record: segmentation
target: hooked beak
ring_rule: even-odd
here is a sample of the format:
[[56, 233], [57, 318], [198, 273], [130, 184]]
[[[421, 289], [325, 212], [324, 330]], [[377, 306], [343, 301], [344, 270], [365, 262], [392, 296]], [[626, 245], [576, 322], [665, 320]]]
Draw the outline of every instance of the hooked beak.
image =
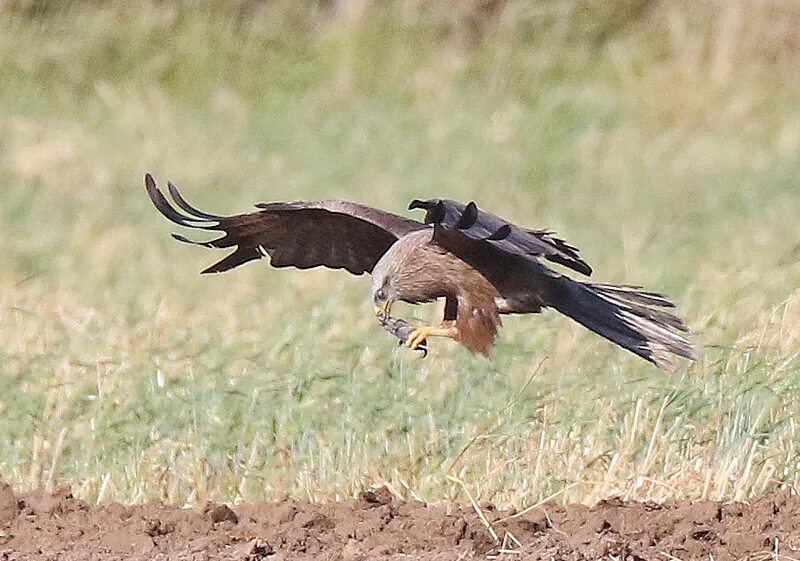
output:
[[375, 305], [375, 312], [376, 316], [389, 316], [393, 300], [387, 299], [383, 301], [381, 305]]

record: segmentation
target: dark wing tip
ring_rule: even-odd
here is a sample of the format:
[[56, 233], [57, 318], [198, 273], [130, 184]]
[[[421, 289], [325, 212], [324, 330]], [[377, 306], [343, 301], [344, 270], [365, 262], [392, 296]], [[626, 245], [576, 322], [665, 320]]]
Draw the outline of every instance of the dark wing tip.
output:
[[154, 204], [158, 210], [161, 210], [160, 206], [164, 198], [157, 186], [153, 177], [150, 173], [146, 173], [144, 177], [144, 184], [149, 197]]
[[208, 213], [199, 210], [188, 203], [182, 196], [175, 185], [170, 181], [167, 182], [168, 190], [170, 194], [177, 206], [192, 216], [205, 220], [218, 220], [222, 218], [221, 216]]
[[223, 272], [234, 268], [253, 260], [260, 259], [264, 255], [255, 248], [239, 246], [235, 251], [202, 271], [201, 274], [210, 274]]
[[474, 201], [470, 201], [465, 207], [455, 227], [461, 230], [468, 229], [475, 225], [478, 219], [478, 209]]
[[446, 211], [444, 202], [439, 199], [431, 199], [423, 201], [424, 200], [414, 199], [409, 205], [409, 210], [420, 209], [426, 210], [426, 215], [424, 219], [425, 224], [439, 223], [444, 220]]
[[415, 199], [411, 201], [408, 207], [408, 210], [421, 209], [429, 211], [435, 208], [436, 206], [441, 204], [441, 199], [431, 199], [425, 200]]
[[217, 248], [218, 246], [214, 244], [215, 240], [207, 241], [198, 241], [192, 240], [180, 234], [172, 233], [171, 236], [176, 240], [180, 242], [210, 248]]
[[587, 276], [592, 276], [593, 270], [586, 262], [581, 259], [576, 257], [572, 257], [571, 259], [561, 261], [561, 264]]
[[170, 193], [175, 199], [178, 207], [190, 213], [190, 216], [182, 214], [175, 209], [157, 186], [151, 174], [147, 173], [144, 179], [146, 189], [151, 200], [158, 211], [169, 220], [180, 225], [194, 228], [207, 229], [214, 229], [215, 223], [208, 224], [213, 220], [217, 220], [221, 217], [215, 217], [211, 219], [211, 214], [207, 217], [202, 217], [194, 212], [191, 212], [188, 209], [196, 210], [184, 202], [172, 184], [170, 184]]
[[492, 234], [486, 239], [490, 241], [500, 241], [506, 239], [510, 235], [512, 230], [510, 225], [505, 224], [499, 228]]

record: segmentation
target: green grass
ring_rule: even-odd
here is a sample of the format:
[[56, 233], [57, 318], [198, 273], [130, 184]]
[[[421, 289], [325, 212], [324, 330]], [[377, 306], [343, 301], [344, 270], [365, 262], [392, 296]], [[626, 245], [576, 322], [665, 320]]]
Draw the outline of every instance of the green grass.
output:
[[[170, 4], [47, 9], [48, 3], [17, 2], [0, 9], [0, 399], [0, 477], [19, 488], [66, 483], [87, 500], [142, 501], [157, 497], [175, 503], [276, 497], [283, 493], [320, 500], [347, 497], [369, 485], [387, 483], [406, 497], [465, 500], [447, 474], [459, 476], [474, 495], [506, 505], [526, 505], [563, 490], [558, 500], [590, 502], [613, 495], [660, 500], [670, 497], [744, 498], [764, 490], [798, 486], [800, 395], [800, 59], [795, 48], [800, 24], [789, 3], [772, 1], [744, 16], [734, 8], [710, 3], [657, 5], [634, 17], [604, 12], [605, 3], [509, 2], [505, 11], [475, 30], [465, 23], [469, 12], [410, 2], [341, 15], [274, 2], [253, 11], [242, 5]], [[368, 280], [333, 271], [271, 270], [259, 262], [224, 275], [198, 276], [218, 255], [176, 244], [142, 188], [143, 172], [176, 182], [190, 201], [212, 212], [236, 212], [264, 200], [342, 197], [403, 213], [409, 199], [439, 196], [470, 200], [525, 225], [552, 228], [580, 248], [602, 281], [640, 283], [673, 296], [704, 350], [700, 361], [667, 375], [555, 314], [507, 318], [493, 359], [475, 358], [451, 342], [436, 341], [424, 362], [398, 347], [373, 319]], [[438, 309], [402, 308], [408, 319], [432, 319]], [[787, 27], [771, 26], [776, 12]]]

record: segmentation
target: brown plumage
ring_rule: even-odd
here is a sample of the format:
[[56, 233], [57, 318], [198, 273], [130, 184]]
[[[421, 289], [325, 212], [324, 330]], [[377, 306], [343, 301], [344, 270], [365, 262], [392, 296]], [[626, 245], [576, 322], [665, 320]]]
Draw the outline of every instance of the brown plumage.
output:
[[[224, 232], [219, 238], [197, 242], [173, 233], [177, 240], [212, 248], [234, 248], [232, 253], [203, 271], [207, 273], [225, 271], [252, 260], [268, 256], [273, 267], [317, 267], [342, 268], [354, 274], [372, 273], [373, 300], [382, 325], [403, 339], [410, 348], [425, 349], [428, 337], [441, 336], [456, 339], [472, 352], [489, 354], [494, 345], [503, 314], [537, 313], [547, 306], [558, 310], [598, 334], [664, 369], [675, 369], [674, 355], [695, 359], [694, 345], [675, 331], [686, 331], [686, 325], [676, 316], [663, 310], [675, 306], [663, 296], [634, 286], [587, 283], [574, 280], [545, 266], [539, 259], [546, 259], [588, 276], [593, 270], [579, 257], [577, 249], [547, 231], [522, 228], [478, 208], [474, 203], [464, 204], [444, 199], [414, 200], [409, 208], [426, 210], [424, 223], [349, 201], [290, 202], [258, 204], [255, 212], [224, 217], [199, 211], [184, 200], [172, 183], [167, 184], [174, 206], [157, 187], [151, 175], [145, 175], [145, 185], [152, 202], [165, 217], [182, 226]], [[398, 328], [399, 323], [388, 321], [392, 302], [400, 300], [416, 304], [445, 299], [443, 324], [433, 327]]]

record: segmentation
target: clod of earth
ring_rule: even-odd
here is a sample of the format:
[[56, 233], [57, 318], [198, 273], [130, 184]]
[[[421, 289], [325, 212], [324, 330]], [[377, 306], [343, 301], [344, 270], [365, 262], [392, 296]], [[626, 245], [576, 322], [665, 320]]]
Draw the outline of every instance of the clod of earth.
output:
[[208, 504], [196, 509], [181, 509], [154, 502], [133, 506], [88, 504], [63, 490], [54, 495], [41, 492], [19, 494], [0, 484], [0, 560], [67, 559], [78, 561], [117, 559], [213, 559], [239, 561], [381, 558], [386, 559], [491, 559], [513, 554], [513, 559], [668, 559], [733, 561], [739, 559], [800, 558], [800, 498], [787, 492], [760, 496], [747, 504], [726, 504], [704, 501], [673, 501], [663, 505], [609, 500], [592, 507], [547, 504], [523, 514], [499, 510], [489, 503], [481, 503], [479, 508], [499, 539], [495, 543], [473, 507], [397, 500], [386, 488], [361, 492], [357, 500], [328, 504], [316, 504], [288, 499], [271, 503], [244, 504], [232, 506]]

